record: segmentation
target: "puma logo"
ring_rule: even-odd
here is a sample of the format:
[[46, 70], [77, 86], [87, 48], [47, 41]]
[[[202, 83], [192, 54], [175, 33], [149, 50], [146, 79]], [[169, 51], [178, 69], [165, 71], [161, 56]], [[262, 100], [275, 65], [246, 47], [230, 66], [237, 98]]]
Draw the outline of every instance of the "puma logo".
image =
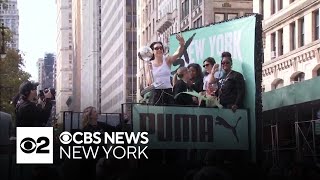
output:
[[235, 125], [236, 126], [231, 126], [226, 120], [219, 116], [216, 117], [216, 122], [215, 124], [217, 125], [221, 125], [226, 128], [228, 129], [232, 129], [231, 130], [233, 134], [237, 140], [238, 143], [239, 141], [239, 139], [237, 135], [236, 128], [238, 124], [238, 123], [241, 119], [241, 117], [239, 117]]

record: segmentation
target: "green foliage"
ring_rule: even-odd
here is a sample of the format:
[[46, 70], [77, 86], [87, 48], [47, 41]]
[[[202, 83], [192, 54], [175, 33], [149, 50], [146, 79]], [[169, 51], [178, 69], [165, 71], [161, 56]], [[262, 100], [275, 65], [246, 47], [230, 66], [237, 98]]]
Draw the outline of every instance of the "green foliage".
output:
[[12, 98], [19, 92], [19, 87], [22, 82], [28, 80], [31, 76], [30, 74], [24, 71], [23, 71], [22, 67], [24, 66], [23, 60], [21, 56], [17, 50], [12, 49], [8, 49], [6, 53], [7, 53], [6, 57], [4, 59], [0, 59], [0, 107], [2, 111], [9, 113], [13, 115], [14, 115], [14, 107], [11, 103]]

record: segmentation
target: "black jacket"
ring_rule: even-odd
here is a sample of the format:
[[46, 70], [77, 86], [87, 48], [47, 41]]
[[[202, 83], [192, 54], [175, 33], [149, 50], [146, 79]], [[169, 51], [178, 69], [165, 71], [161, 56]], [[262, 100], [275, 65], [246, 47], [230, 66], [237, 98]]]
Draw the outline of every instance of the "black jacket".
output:
[[43, 124], [47, 122], [51, 114], [52, 105], [50, 99], [47, 99], [46, 102], [45, 107], [43, 108], [36, 106], [36, 104], [27, 100], [20, 100], [23, 102], [19, 102], [19, 103], [16, 108], [16, 119], [17, 127], [38, 127], [43, 126]]
[[179, 94], [179, 93], [183, 92], [187, 92], [188, 90], [188, 85], [182, 80], [178, 80], [175, 85], [174, 84], [173, 91], [174, 97], [178, 94], [180, 95], [178, 95], [175, 100], [175, 104], [182, 105], [194, 105], [194, 103], [191, 95], [185, 94], [184, 93], [180, 94]]
[[240, 108], [244, 107], [243, 106], [243, 101], [245, 94], [245, 84], [243, 76], [241, 73], [235, 71], [231, 71], [231, 73], [224, 78], [224, 82], [221, 84], [219, 86], [221, 90], [220, 92], [219, 90], [220, 96], [220, 104], [227, 108], [229, 108], [233, 105], [237, 105]]
[[190, 87], [190, 89], [195, 91], [199, 93], [199, 92], [203, 91], [203, 78], [199, 78], [195, 79], [193, 83]]

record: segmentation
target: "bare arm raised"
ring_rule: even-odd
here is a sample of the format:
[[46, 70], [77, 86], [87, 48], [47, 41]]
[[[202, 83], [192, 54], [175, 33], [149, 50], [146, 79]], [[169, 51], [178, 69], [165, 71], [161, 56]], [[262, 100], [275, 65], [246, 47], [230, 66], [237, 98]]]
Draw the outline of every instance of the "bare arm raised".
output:
[[178, 57], [182, 55], [184, 50], [185, 41], [182, 35], [177, 34], [176, 37], [176, 38], [179, 42], [179, 46], [175, 53], [171, 56], [168, 56], [167, 59], [167, 64], [170, 65], [175, 61], [179, 58]]

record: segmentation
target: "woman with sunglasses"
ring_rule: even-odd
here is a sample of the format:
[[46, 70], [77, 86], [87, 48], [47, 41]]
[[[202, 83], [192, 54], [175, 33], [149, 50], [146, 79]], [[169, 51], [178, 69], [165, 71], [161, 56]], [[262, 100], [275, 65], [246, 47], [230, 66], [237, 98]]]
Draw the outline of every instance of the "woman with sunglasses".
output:
[[239, 108], [243, 108], [243, 101], [245, 93], [245, 84], [244, 79], [242, 74], [236, 71], [232, 70], [232, 58], [230, 53], [228, 52], [223, 52], [222, 55], [222, 63], [221, 61], [222, 68], [225, 74], [223, 78], [219, 80], [219, 90], [218, 92], [220, 100], [220, 103], [223, 107], [232, 109], [233, 113], [234, 112]]
[[150, 46], [150, 47], [153, 51], [153, 55], [150, 67], [147, 68], [152, 68], [153, 78], [154, 78], [154, 82], [159, 85], [152, 91], [151, 90], [150, 99], [151, 104], [155, 105], [159, 105], [172, 104], [174, 103], [171, 80], [170, 75], [171, 77], [171, 66], [182, 54], [184, 50], [185, 41], [183, 37], [180, 35], [176, 35], [176, 39], [179, 41], [179, 45], [180, 45], [175, 53], [171, 56], [165, 56], [164, 53], [164, 48], [162, 42], [153, 42]]
[[[209, 83], [211, 79], [211, 75], [212, 77], [218, 69], [218, 64], [216, 64], [215, 59], [212, 57], [207, 57], [203, 62], [203, 67], [205, 71], [204, 70], [203, 85], [201, 94], [206, 96], [207, 95], [213, 95], [214, 97], [214, 94], [213, 94], [217, 88], [217, 86], [215, 86], [215, 83]], [[199, 104], [201, 106], [205, 106], [204, 101], [200, 101]]]

